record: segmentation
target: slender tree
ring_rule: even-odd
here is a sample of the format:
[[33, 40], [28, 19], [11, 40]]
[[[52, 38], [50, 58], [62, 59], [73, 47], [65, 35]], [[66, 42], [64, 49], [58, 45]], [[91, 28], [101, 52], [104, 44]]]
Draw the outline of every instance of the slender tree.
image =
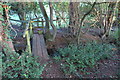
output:
[[49, 2], [50, 12], [50, 23], [54, 31], [53, 35], [53, 39], [51, 40], [54, 40], [56, 36], [57, 30], [56, 26], [53, 24], [53, 6], [51, 2]]
[[43, 2], [39, 2], [39, 5], [44, 18], [46, 22], [45, 28], [46, 26], [46, 32], [49, 33], [49, 20], [48, 16], [44, 7]]
[[[46, 11], [42, 2], [39, 2], [39, 5], [44, 18], [46, 23], [45, 28], [46, 26], [45, 38], [48, 40], [53, 41], [55, 38], [57, 30], [54, 24], [53, 23], [53, 7], [51, 2], [49, 2], [50, 12], [50, 21], [49, 19]], [[51, 25], [53, 29], [54, 33], [52, 35], [50, 32], [50, 26], [48, 25]]]
[[91, 8], [82, 18], [80, 22], [80, 25], [78, 30], [77, 39], [78, 45], [80, 43], [81, 31], [82, 24], [87, 15], [89, 15], [94, 8], [96, 4], [96, 2], [94, 2]]
[[113, 19], [112, 21], [113, 17], [113, 14], [116, 3], [117, 2], [110, 2], [108, 6], [108, 10], [106, 14], [106, 17], [104, 29], [104, 33], [102, 37], [103, 39], [107, 37], [108, 35], [109, 37], [109, 33], [112, 23]]

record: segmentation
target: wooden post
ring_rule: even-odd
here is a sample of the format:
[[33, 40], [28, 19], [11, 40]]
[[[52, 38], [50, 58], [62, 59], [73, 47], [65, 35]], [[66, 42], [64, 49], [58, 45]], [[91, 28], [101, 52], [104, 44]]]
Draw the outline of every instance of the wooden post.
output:
[[27, 29], [26, 33], [27, 43], [27, 49], [30, 55], [31, 53], [32, 55], [31, 48], [30, 39], [30, 35]]
[[34, 56], [38, 56], [41, 62], [41, 59], [43, 61], [49, 59], [47, 51], [45, 44], [44, 38], [42, 34], [38, 35], [40, 34], [33, 34], [33, 40], [32, 44], [33, 44], [32, 48], [32, 52]]
[[[44, 27], [44, 22], [43, 18], [41, 18], [42, 20], [42, 27]], [[43, 33], [45, 33], [45, 27], [43, 30]]]
[[44, 22], [42, 17], [42, 28], [44, 26]]

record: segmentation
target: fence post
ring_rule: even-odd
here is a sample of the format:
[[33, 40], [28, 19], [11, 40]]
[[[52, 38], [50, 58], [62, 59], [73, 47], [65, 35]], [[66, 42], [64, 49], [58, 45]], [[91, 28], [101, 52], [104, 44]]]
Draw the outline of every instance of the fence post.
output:
[[[44, 27], [44, 22], [43, 18], [41, 18], [42, 20], [42, 27]], [[43, 30], [43, 33], [45, 33], [45, 27]]]

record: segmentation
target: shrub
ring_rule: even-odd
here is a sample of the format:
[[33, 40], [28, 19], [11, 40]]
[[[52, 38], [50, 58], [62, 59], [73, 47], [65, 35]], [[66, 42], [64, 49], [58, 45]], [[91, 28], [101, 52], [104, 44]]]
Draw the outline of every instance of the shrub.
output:
[[69, 74], [74, 73], [77, 71], [84, 71], [84, 68], [90, 67], [91, 68], [95, 65], [97, 61], [101, 59], [108, 58], [111, 56], [112, 56], [112, 52], [111, 51], [113, 46], [112, 46], [109, 44], [107, 44], [103, 43], [105, 44], [98, 43], [100, 44], [93, 42], [91, 43], [86, 43], [84, 46], [83, 44], [77, 45], [69, 45], [68, 47], [64, 48], [62, 48], [58, 50], [60, 55], [61, 55], [61, 57], [59, 56], [60, 57], [55, 57], [55, 59], [65, 61], [63, 62], [65, 63], [61, 64], [62, 68], [65, 73], [71, 73]]
[[[35, 58], [31, 55], [26, 52], [24, 52], [21, 56], [17, 57], [13, 57], [12, 55], [7, 58], [7, 60], [3, 60], [2, 65], [2, 74], [3, 78], [40, 78], [40, 74], [41, 75], [45, 65], [39, 65], [41, 64], [37, 62], [36, 58]], [[2, 57], [4, 58], [5, 57], [2, 53]]]
[[117, 40], [119, 38], [118, 29], [112, 32], [111, 30], [110, 35], [111, 37]]

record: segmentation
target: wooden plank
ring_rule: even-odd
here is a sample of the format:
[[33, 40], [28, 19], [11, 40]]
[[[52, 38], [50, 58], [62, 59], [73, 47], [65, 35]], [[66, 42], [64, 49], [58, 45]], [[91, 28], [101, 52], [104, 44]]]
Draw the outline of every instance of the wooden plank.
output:
[[32, 49], [32, 51], [33, 55], [38, 56], [40, 60], [44, 60], [49, 59], [46, 47], [43, 35], [41, 34], [42, 35], [36, 34], [33, 35], [33, 39], [32, 46], [33, 44]]
[[38, 56], [36, 55], [37, 51], [36, 49], [37, 47], [37, 43], [36, 42], [37, 38], [36, 40], [37, 36], [38, 35], [33, 34], [32, 45], [32, 52], [34, 56]]
[[40, 39], [41, 39], [40, 42], [41, 47], [42, 51], [42, 56], [45, 56], [43, 57], [47, 59], [48, 58], [48, 54], [47, 50], [44, 39], [43, 35], [39, 35]]
[[37, 36], [37, 43], [36, 41], [37, 45], [37, 53], [40, 58], [44, 57], [43, 56], [42, 54], [42, 50], [41, 46], [42, 48], [40, 41], [42, 39], [40, 39], [38, 34], [36, 34]]

